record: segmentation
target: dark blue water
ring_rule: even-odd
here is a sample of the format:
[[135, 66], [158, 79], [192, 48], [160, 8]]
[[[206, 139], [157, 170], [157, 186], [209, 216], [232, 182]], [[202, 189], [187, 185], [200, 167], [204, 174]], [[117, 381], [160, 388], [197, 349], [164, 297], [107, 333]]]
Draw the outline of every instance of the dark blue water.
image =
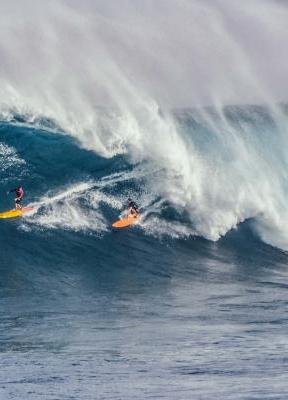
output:
[[[20, 184], [26, 188], [26, 204], [33, 203], [37, 212], [22, 219], [1, 221], [0, 228], [0, 311], [0, 342], [1, 360], [0, 399], [176, 399], [287, 399], [287, 351], [287, 272], [288, 256], [284, 251], [263, 242], [253, 229], [253, 219], [247, 219], [217, 241], [211, 241], [200, 235], [186, 234], [194, 229], [185, 209], [181, 210], [161, 195], [152, 197], [145, 186], [145, 164], [132, 164], [128, 157], [118, 156], [107, 159], [83, 148], [70, 136], [44, 128], [2, 122], [0, 127], [1, 211], [13, 207], [13, 195], [7, 195], [8, 190]], [[125, 200], [131, 195], [141, 204], [144, 217], [138, 226], [118, 232], [111, 230], [111, 224], [125, 208]], [[187, 233], [170, 235], [170, 227], [177, 223]]]

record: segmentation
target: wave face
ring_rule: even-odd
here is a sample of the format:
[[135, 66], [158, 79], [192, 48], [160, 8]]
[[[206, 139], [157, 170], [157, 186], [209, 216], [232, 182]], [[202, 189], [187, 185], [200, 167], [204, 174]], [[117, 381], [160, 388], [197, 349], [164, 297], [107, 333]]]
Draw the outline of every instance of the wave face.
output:
[[[102, 235], [110, 231], [111, 221], [124, 209], [128, 197], [133, 197], [143, 208], [142, 228], [144, 233], [156, 237], [168, 236], [178, 238], [184, 238], [196, 236], [215, 241], [248, 219], [251, 228], [265, 242], [286, 250], [288, 246], [288, 233], [285, 222], [287, 214], [286, 200], [287, 194], [286, 172], [287, 166], [287, 119], [284, 106], [276, 112], [262, 106], [227, 106], [220, 112], [212, 108], [177, 110], [166, 116], [160, 109], [154, 110], [154, 115], [142, 115], [142, 124], [134, 119], [108, 110], [97, 110], [102, 121], [102, 130], [107, 132], [106, 158], [89, 149], [89, 143], [81, 143], [58, 131], [51, 121], [41, 120], [29, 126], [24, 117], [14, 116], [14, 120], [2, 124], [3, 140], [1, 147], [2, 180], [4, 192], [15, 185], [15, 176], [28, 187], [28, 199], [38, 208], [38, 212], [24, 221], [21, 226], [25, 229], [40, 228], [51, 229], [56, 228]], [[121, 144], [116, 144], [113, 131], [109, 134], [109, 127], [113, 126], [119, 138], [121, 133], [131, 132], [131, 137], [122, 138]], [[4, 195], [3, 208], [11, 206]]]
[[[183, 399], [200, 398], [239, 399], [255, 397], [261, 399], [287, 399], [287, 361], [284, 356], [287, 332], [287, 252], [288, 248], [287, 121], [287, 7], [283, 1], [253, 0], [240, 5], [226, 0], [189, 1], [181, 0], [120, 0], [116, 2], [63, 0], [45, 2], [24, 0], [19, 4], [2, 0], [0, 20], [0, 198], [1, 212], [14, 206], [13, 194], [6, 193], [20, 183], [26, 190], [25, 203], [35, 206], [34, 212], [22, 218], [0, 221], [0, 351], [2, 356], [0, 397], [12, 399], [137, 399], [152, 398]], [[111, 224], [125, 213], [129, 196], [141, 206], [141, 221], [130, 229], [112, 231]]]

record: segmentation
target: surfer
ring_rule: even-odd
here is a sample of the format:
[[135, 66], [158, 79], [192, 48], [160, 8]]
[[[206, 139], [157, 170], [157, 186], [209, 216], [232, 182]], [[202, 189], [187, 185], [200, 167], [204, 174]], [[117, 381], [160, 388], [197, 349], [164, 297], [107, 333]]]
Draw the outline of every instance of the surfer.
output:
[[126, 216], [116, 221], [112, 224], [112, 227], [118, 228], [122, 228], [127, 227], [134, 224], [139, 221], [140, 217], [140, 211], [138, 206], [130, 197], [128, 200], [128, 211]]
[[21, 203], [23, 199], [25, 194], [24, 190], [22, 186], [18, 186], [17, 188], [10, 190], [10, 192], [8, 193], [14, 192], [16, 193], [15, 204], [15, 209], [22, 209], [22, 207]]
[[136, 217], [139, 213], [139, 208], [137, 204], [130, 198], [128, 200], [128, 209], [129, 213], [131, 216], [135, 216]]

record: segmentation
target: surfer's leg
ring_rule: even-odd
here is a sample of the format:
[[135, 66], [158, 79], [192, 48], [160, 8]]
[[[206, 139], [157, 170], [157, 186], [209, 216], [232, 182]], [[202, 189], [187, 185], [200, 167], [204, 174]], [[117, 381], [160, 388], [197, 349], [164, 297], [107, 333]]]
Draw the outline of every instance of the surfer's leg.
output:
[[131, 209], [130, 214], [132, 215], [130, 216], [135, 216], [136, 214], [136, 210], [132, 208]]
[[21, 201], [21, 199], [17, 198], [15, 200], [15, 209], [22, 209], [22, 207], [20, 203]]

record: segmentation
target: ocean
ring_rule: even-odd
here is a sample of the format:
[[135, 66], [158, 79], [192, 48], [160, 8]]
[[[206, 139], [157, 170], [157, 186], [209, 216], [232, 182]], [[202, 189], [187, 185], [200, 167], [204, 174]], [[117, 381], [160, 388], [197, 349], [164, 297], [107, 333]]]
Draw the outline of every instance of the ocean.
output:
[[[287, 78], [288, 8], [285, 0], [49, 0], [0, 0], [0, 213], [14, 208], [14, 188], [22, 184], [25, 191], [24, 205], [33, 206], [33, 211], [20, 218], [0, 220], [0, 400], [286, 400], [288, 391], [287, 291], [288, 287], [288, 178], [288, 91]], [[111, 225], [127, 212], [129, 197], [140, 206], [141, 219], [129, 228], [114, 230]]]
[[[175, 124], [187, 142], [186, 151], [194, 151], [201, 167], [206, 159], [214, 159], [215, 169], [209, 168], [202, 187], [183, 195], [185, 178], [163, 159], [136, 161], [124, 154], [106, 158], [82, 146], [70, 136], [60, 131], [49, 121], [26, 122], [18, 116], [1, 123], [1, 210], [13, 208], [13, 195], [6, 192], [21, 183], [26, 191], [25, 204], [34, 204], [36, 211], [20, 219], [1, 220], [1, 282], [0, 291], [1, 313], [1, 399], [132, 399], [156, 398], [179, 399], [285, 399], [287, 395], [287, 330], [287, 253], [283, 247], [283, 233], [271, 243], [267, 221], [271, 218], [271, 233], [277, 229], [277, 217], [274, 226], [269, 206], [281, 204], [276, 181], [260, 180], [276, 172], [267, 170], [261, 175], [260, 163], [282, 164], [282, 148], [270, 136], [281, 134], [268, 110], [258, 107], [238, 107], [226, 110], [225, 119], [232, 127], [230, 151], [237, 140], [237, 152], [247, 146], [243, 158], [236, 158], [222, 146], [218, 129], [211, 130], [211, 121], [217, 116], [210, 110], [205, 110], [212, 118], [206, 126], [196, 110], [174, 111]], [[115, 231], [110, 224], [126, 211], [128, 197], [132, 197], [141, 207], [142, 221], [133, 227]], [[245, 175], [256, 176], [253, 187], [243, 198], [242, 186], [252, 180]], [[267, 193], [275, 187], [274, 197], [265, 198], [262, 189]], [[176, 188], [182, 189], [180, 203]], [[189, 195], [192, 201], [183, 201]], [[246, 168], [250, 159], [251, 169]]]

